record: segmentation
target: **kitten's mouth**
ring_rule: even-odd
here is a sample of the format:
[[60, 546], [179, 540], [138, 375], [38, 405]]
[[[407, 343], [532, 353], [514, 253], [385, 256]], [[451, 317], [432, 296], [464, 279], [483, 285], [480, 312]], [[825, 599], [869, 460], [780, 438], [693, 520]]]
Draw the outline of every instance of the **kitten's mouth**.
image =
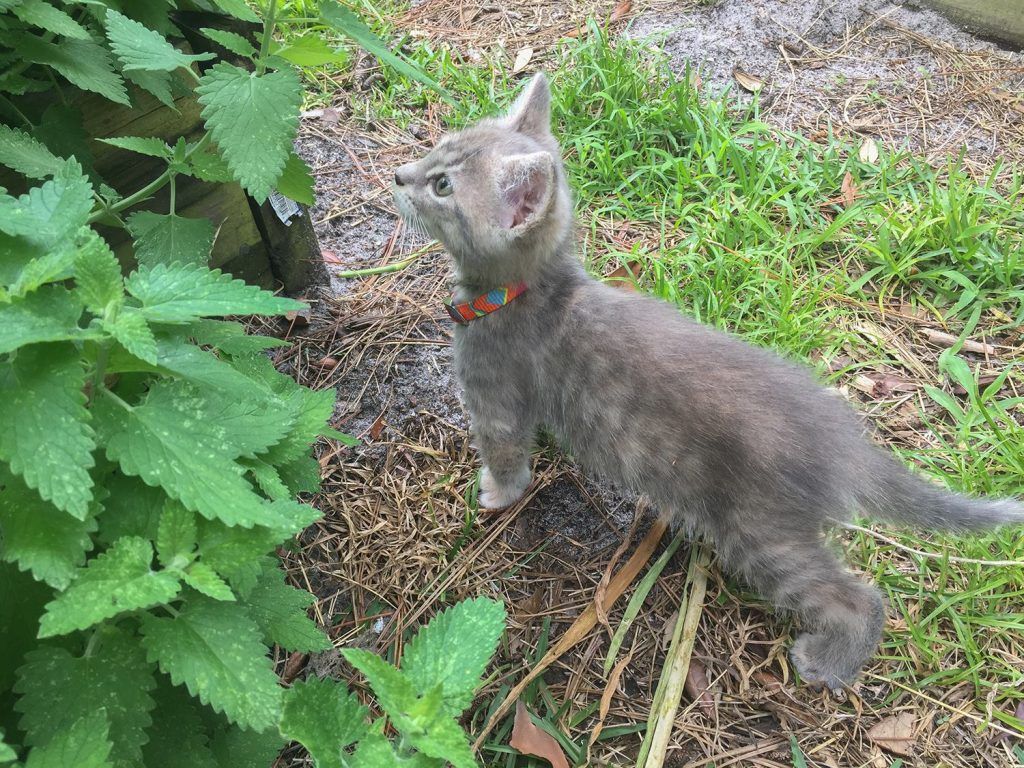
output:
[[428, 234], [425, 226], [415, 207], [407, 195], [400, 189], [396, 186], [392, 185], [393, 197], [400, 216], [410, 230], [416, 231], [424, 234]]

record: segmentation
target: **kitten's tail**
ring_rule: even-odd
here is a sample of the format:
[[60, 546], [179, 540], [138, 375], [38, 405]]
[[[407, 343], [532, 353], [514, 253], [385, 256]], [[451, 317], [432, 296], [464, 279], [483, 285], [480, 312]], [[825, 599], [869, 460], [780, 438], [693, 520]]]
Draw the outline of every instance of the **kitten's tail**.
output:
[[1011, 499], [992, 500], [971, 498], [948, 491], [914, 475], [894, 458], [876, 450], [873, 459], [868, 464], [869, 476], [856, 491], [859, 503], [869, 515], [886, 521], [934, 530], [958, 531], [987, 529], [1007, 524], [1024, 524], [1024, 504]]

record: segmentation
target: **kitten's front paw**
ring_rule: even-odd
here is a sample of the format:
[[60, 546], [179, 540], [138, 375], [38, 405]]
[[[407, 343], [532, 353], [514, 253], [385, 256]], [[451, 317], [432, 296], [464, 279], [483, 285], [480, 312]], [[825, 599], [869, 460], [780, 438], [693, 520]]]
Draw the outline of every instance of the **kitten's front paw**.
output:
[[505, 485], [499, 485], [488, 467], [484, 467], [481, 474], [480, 485], [480, 491], [478, 495], [478, 505], [482, 508], [497, 510], [503, 509], [512, 505], [524, 494], [530, 483], [530, 473], [528, 468], [524, 468], [512, 481]]
[[860, 669], [847, 654], [830, 644], [825, 636], [811, 633], [806, 633], [799, 636], [790, 651], [790, 658], [803, 682], [814, 687], [825, 685], [834, 695], [844, 691], [846, 687], [855, 680]]

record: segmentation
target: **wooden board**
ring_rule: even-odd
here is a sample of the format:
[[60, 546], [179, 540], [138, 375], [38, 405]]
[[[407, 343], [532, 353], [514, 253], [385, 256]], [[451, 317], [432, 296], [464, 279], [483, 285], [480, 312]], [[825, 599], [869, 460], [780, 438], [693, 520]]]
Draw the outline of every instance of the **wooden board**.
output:
[[930, 6], [941, 12], [959, 25], [972, 32], [1019, 47], [1024, 46], [1024, 0], [924, 0], [925, 4]]

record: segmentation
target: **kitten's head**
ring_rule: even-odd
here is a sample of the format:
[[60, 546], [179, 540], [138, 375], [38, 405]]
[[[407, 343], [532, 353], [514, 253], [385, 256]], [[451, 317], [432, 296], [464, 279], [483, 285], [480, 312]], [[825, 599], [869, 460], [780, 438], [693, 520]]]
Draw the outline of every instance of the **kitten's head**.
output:
[[396, 171], [393, 190], [398, 208], [407, 222], [425, 229], [428, 234], [442, 242], [453, 256], [460, 279], [467, 283], [488, 285], [531, 278], [542, 263], [554, 255], [572, 228], [571, 202], [562, 167], [558, 144], [550, 130], [550, 89], [543, 73], [532, 79], [506, 116], [483, 120], [468, 129], [447, 136], [423, 159], [402, 166]]

